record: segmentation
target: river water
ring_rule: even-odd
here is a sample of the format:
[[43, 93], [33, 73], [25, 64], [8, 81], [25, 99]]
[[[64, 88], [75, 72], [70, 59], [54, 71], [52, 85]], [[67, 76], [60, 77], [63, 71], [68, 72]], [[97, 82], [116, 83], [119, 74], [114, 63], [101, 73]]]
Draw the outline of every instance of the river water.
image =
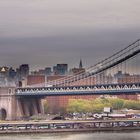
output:
[[53, 133], [49, 134], [35, 134], [19, 135], [4, 135], [0, 136], [0, 140], [140, 140], [140, 131], [135, 131], [131, 132], [102, 132], [86, 133], [59, 133], [57, 134], [58, 133], [51, 134]]

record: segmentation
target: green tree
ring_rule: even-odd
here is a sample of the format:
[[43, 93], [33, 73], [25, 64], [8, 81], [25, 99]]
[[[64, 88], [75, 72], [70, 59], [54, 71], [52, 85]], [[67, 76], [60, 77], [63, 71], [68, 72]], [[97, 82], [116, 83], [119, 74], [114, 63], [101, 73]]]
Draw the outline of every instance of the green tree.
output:
[[139, 110], [140, 108], [140, 102], [139, 101], [129, 100], [125, 100], [124, 105], [123, 107], [128, 109], [132, 109]]
[[95, 104], [93, 107], [93, 108], [92, 112], [95, 113], [99, 113], [103, 112], [104, 106], [104, 104]]
[[127, 100], [122, 99], [118, 98], [98, 98], [89, 100], [83, 99], [70, 99], [68, 103], [67, 110], [67, 112], [75, 113], [74, 112], [80, 113], [84, 113], [89, 112], [98, 113], [103, 112], [104, 107], [111, 107], [113, 109], [118, 110], [123, 108], [134, 109], [140, 109], [140, 103], [139, 101]]
[[48, 104], [46, 100], [43, 102], [44, 108], [45, 115], [48, 111]]
[[109, 104], [110, 103], [112, 108], [117, 110], [122, 109], [124, 104], [124, 100], [119, 98], [110, 98], [109, 100]]
[[72, 113], [75, 112], [80, 112], [78, 113], [85, 112], [83, 113], [88, 112], [90, 111], [90, 102], [88, 100], [80, 99], [70, 99], [67, 107], [67, 111]]

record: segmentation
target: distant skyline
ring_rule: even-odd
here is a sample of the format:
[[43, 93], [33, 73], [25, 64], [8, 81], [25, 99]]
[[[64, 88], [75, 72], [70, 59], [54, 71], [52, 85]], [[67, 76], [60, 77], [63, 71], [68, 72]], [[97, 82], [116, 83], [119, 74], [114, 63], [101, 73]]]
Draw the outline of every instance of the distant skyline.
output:
[[125, 47], [134, 41], [140, 38], [140, 7], [139, 9], [140, 1], [138, 0], [78, 0], [11, 0], [0, 0], [0, 66], [6, 65], [7, 66], [12, 66], [15, 68], [22, 64], [29, 64], [32, 70], [52, 66], [59, 63], [67, 63], [71, 67], [79, 66], [80, 59], [82, 59], [84, 67], [88, 67], [109, 56], [116, 52]]

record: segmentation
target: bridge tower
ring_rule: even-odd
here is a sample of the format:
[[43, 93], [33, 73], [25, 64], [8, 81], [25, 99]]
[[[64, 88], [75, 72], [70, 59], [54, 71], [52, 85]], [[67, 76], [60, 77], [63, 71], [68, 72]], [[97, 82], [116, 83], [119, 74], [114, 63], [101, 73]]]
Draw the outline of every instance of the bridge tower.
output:
[[16, 117], [16, 113], [15, 115], [16, 109], [16, 103], [14, 94], [15, 92], [15, 88], [11, 87], [0, 87], [0, 119], [3, 120], [14, 120]]
[[15, 93], [16, 93], [16, 88], [14, 87], [0, 87], [0, 120], [12, 120], [23, 119], [27, 117], [29, 117], [33, 115], [43, 114], [44, 112], [43, 106], [41, 100], [41, 98], [32, 98], [28, 97], [28, 98], [21, 97], [17, 97]]

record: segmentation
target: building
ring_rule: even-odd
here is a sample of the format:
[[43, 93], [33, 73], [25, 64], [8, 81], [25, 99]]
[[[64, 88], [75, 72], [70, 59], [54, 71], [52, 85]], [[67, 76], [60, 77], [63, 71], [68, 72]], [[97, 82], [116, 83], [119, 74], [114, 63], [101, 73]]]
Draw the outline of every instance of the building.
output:
[[27, 78], [27, 77], [29, 74], [29, 65], [27, 64], [24, 64], [20, 65], [19, 69], [17, 69], [18, 74], [19, 78], [19, 80], [21, 80], [25, 78]]
[[16, 71], [11, 67], [12, 68], [9, 68], [8, 74], [8, 78], [11, 82], [11, 80], [15, 80], [16, 76]]
[[53, 67], [53, 71], [54, 75], [66, 75], [68, 71], [68, 64], [57, 64], [57, 65]]
[[27, 85], [30, 86], [41, 84], [45, 85], [45, 75], [28, 75], [27, 78]]
[[118, 71], [114, 76], [114, 79], [116, 79], [116, 82], [119, 83], [135, 83], [140, 82], [140, 75], [134, 74], [133, 75], [128, 73], [122, 73], [122, 71]]
[[1, 67], [0, 68], [0, 85], [6, 85], [8, 81], [8, 74], [9, 68], [5, 66]]
[[77, 68], [72, 68], [70, 71], [70, 72], [72, 75], [76, 75], [80, 73], [84, 73], [85, 72], [85, 68], [83, 68], [82, 60], [80, 59], [79, 67]]
[[40, 69], [37, 71], [32, 71], [31, 74], [34, 75], [43, 75], [50, 76], [52, 74], [51, 67], [47, 67], [44, 69]]
[[139, 83], [140, 81], [140, 75], [126, 75], [122, 77], [119, 77], [118, 79], [118, 83]]
[[71, 74], [73, 75], [77, 75], [77, 74], [85, 72], [85, 69], [83, 68], [72, 68], [70, 71]]
[[45, 75], [50, 76], [52, 73], [51, 67], [46, 67], [45, 70]]

